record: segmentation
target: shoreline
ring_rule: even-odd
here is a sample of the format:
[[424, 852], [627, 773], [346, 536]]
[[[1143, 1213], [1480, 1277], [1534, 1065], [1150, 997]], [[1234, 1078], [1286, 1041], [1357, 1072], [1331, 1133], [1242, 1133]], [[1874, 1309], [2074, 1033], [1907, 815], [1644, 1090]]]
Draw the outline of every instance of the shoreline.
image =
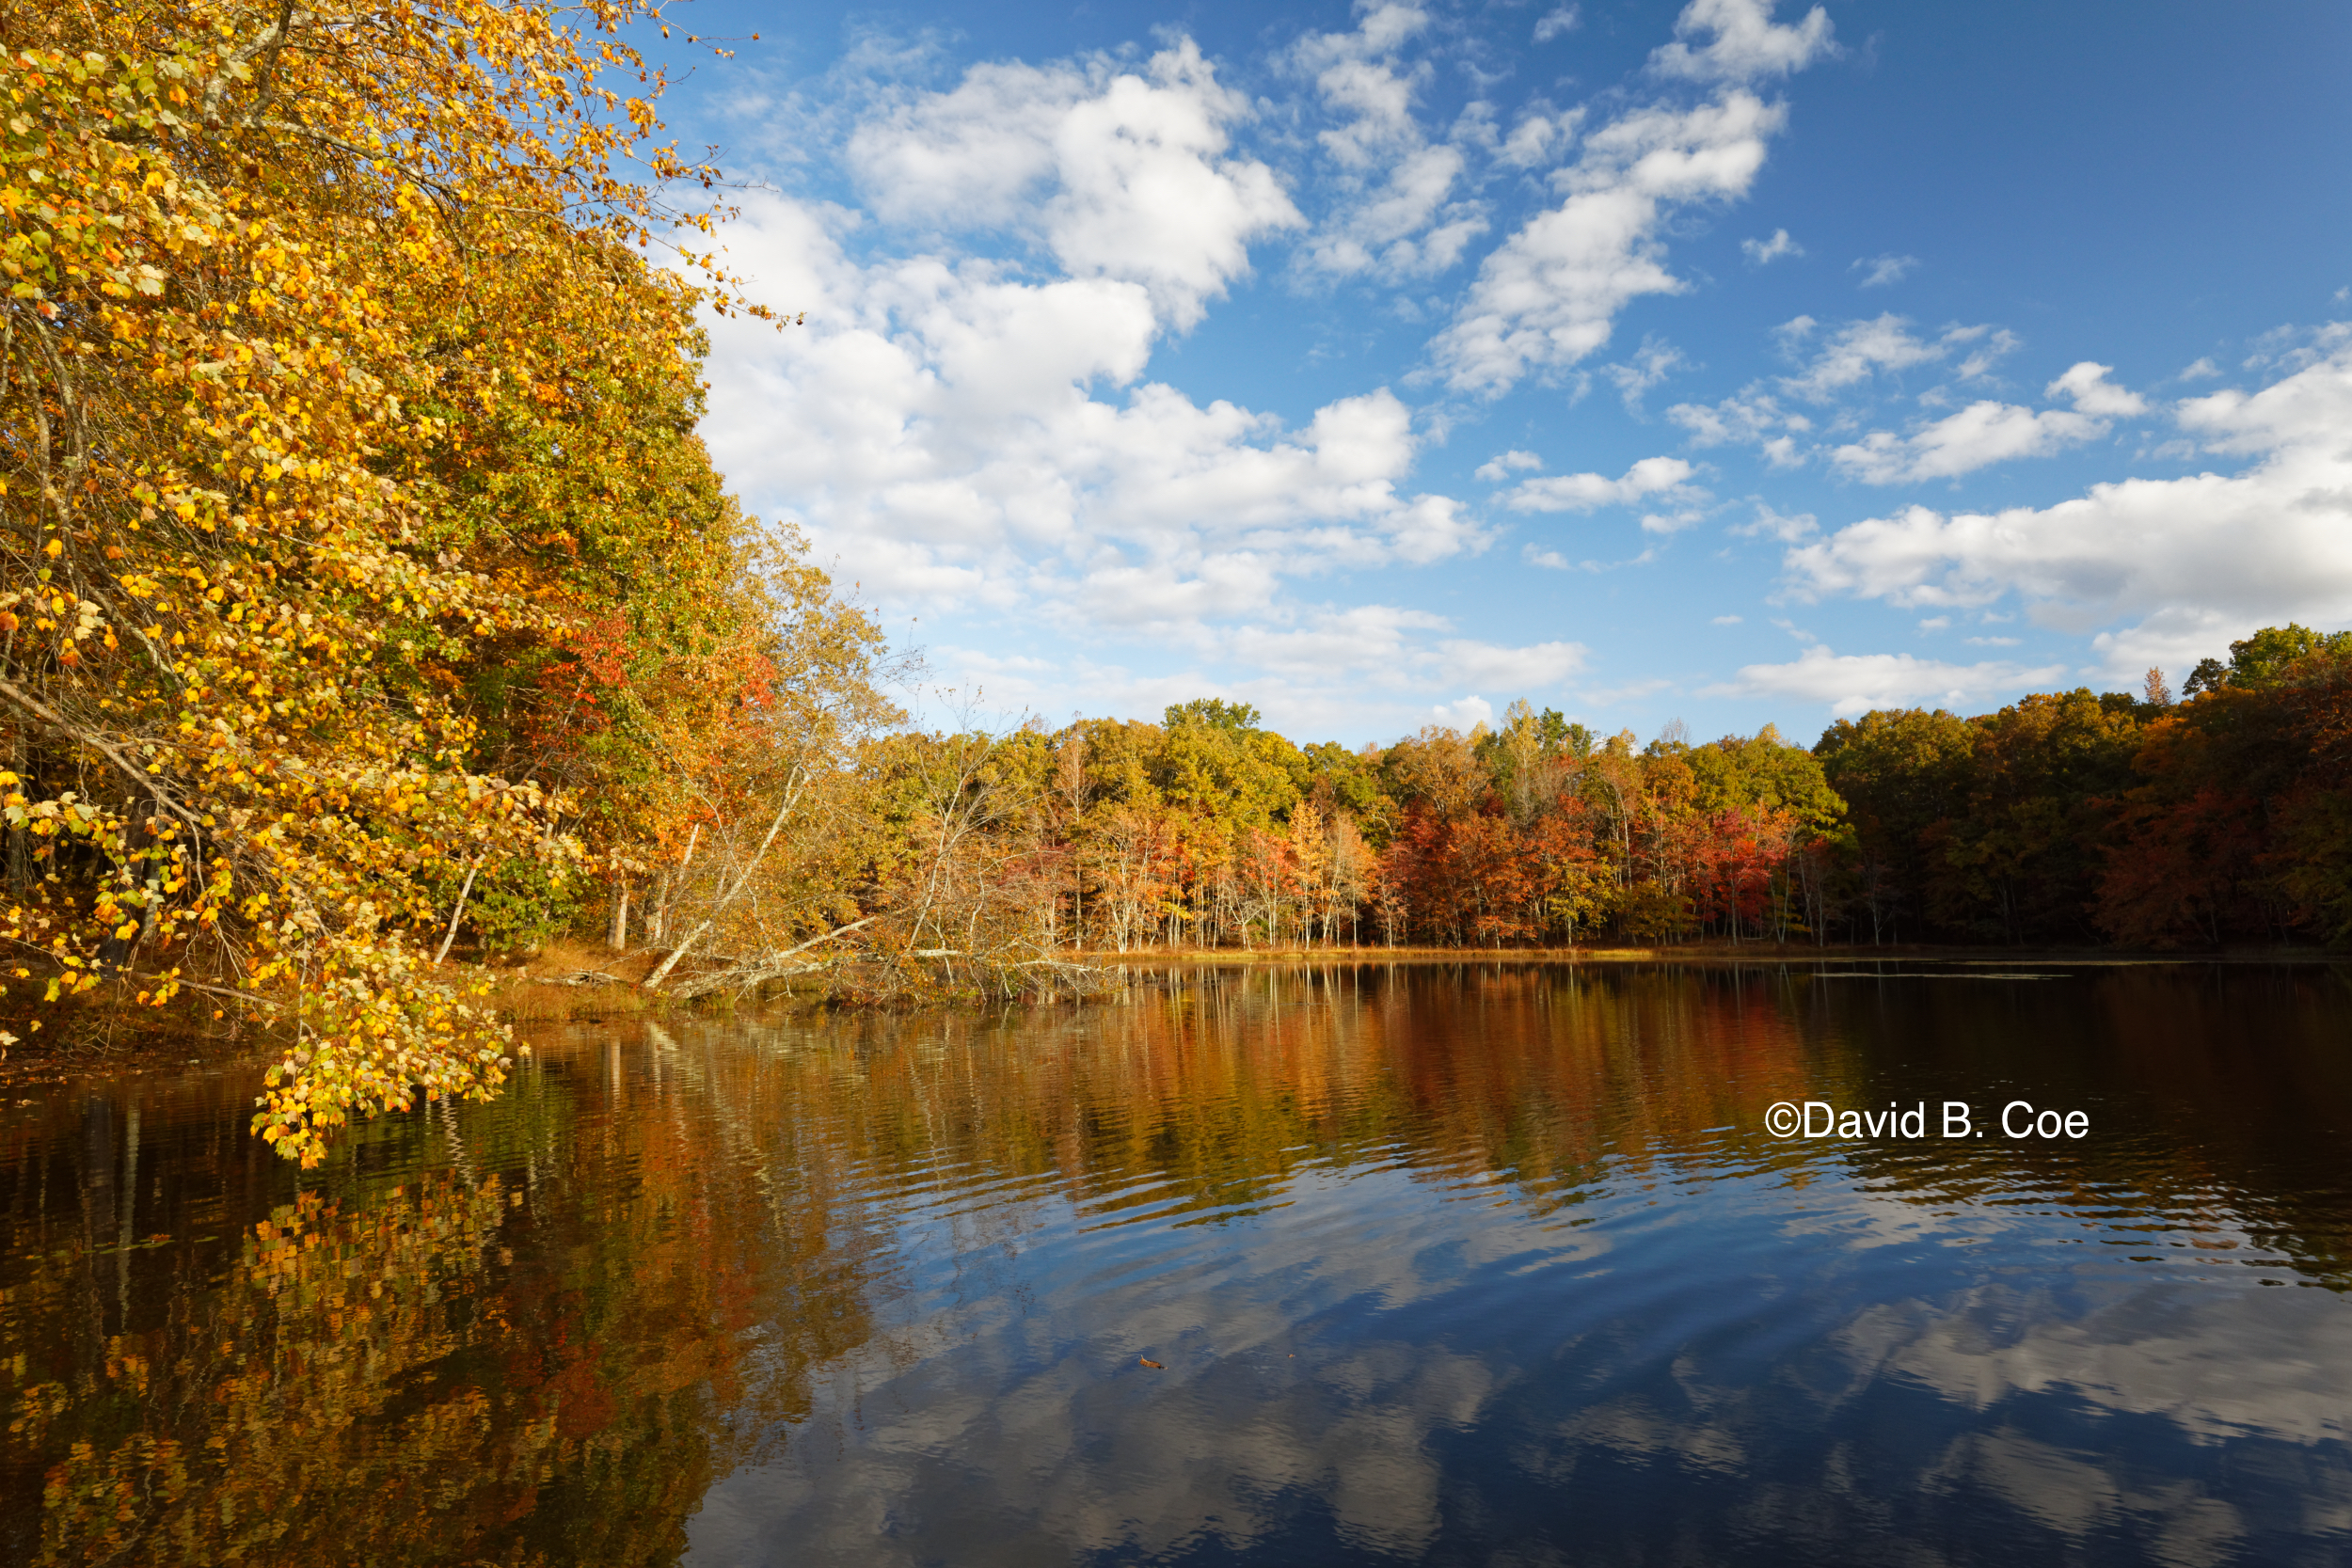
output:
[[2254, 964], [2339, 964], [2352, 961], [2352, 954], [2315, 948], [2292, 947], [2182, 953], [2088, 949], [1951, 947], [1931, 945], [1822, 946], [1711, 943], [1643, 947], [1505, 948], [1383, 947], [1293, 947], [1265, 949], [1198, 949], [1120, 953], [1078, 951], [1073, 960], [1120, 968], [1421, 965], [1728, 964], [1809, 965], [1828, 962], [2006, 967], [2026, 964], [2107, 967], [2214, 963]]
[[[1313, 947], [1071, 952], [1071, 960], [1124, 972], [1430, 967], [1518, 968], [1642, 965], [1701, 968], [1772, 968], [1802, 973], [1828, 964], [1964, 971], [2041, 965], [2083, 969], [2196, 965], [2327, 967], [2352, 964], [2352, 954], [2310, 947], [2250, 948], [2196, 953], [2117, 952], [2098, 949], [1985, 948], [1929, 945], [1696, 944], [1558, 948]], [[76, 1077], [198, 1066], [213, 1069], [262, 1065], [278, 1053], [262, 1029], [249, 1025], [136, 1027], [127, 1008], [96, 1003], [88, 1032], [51, 1044], [26, 1038], [0, 1056], [0, 1089]], [[654, 1019], [697, 1009], [694, 1004], [644, 991], [636, 985], [662, 951], [644, 947], [618, 953], [566, 942], [513, 967], [467, 965], [491, 987], [484, 1001], [516, 1030], [628, 1019]], [[745, 1012], [807, 1007], [810, 999], [782, 995], [749, 1004]], [[602, 980], [584, 984], [578, 976], [594, 974]]]

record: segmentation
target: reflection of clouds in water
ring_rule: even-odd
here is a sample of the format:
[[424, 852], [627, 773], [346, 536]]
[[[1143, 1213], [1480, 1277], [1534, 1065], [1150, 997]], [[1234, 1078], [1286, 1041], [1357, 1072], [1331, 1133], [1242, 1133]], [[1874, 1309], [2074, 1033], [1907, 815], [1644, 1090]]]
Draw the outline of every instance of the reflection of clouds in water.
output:
[[2126, 1514], [2161, 1522], [2150, 1544], [2156, 1561], [2181, 1568], [2201, 1568], [2233, 1556], [2245, 1532], [2240, 1512], [2191, 1481], [2134, 1480], [2128, 1467], [2064, 1451], [2014, 1430], [1967, 1434], [1954, 1442], [1946, 1465], [1929, 1479], [1940, 1486], [1965, 1485], [1998, 1497], [2044, 1527], [2075, 1542], [2084, 1541]]
[[[856, 1416], [869, 1424], [850, 1448], [803, 1440], [794, 1462], [738, 1476], [715, 1488], [693, 1525], [694, 1556], [710, 1560], [938, 1560], [950, 1524], [956, 1561], [1027, 1563], [1108, 1550], [1160, 1556], [1204, 1533], [1241, 1547], [1273, 1531], [1296, 1496], [1312, 1496], [1330, 1511], [1343, 1538], [1367, 1548], [1413, 1556], [1426, 1547], [1438, 1527], [1440, 1474], [1422, 1445], [1434, 1424], [1474, 1419], [1493, 1374], [1477, 1357], [1368, 1346], [1319, 1370], [1355, 1386], [1346, 1392], [1282, 1371], [1280, 1359], [1225, 1360], [1200, 1374], [1152, 1373], [1084, 1352], [990, 1393], [951, 1394], [918, 1377], [902, 1390], [921, 1410], [878, 1420], [886, 1393], [871, 1389]], [[1023, 1528], [1000, 1537], [970, 1531], [971, 1520], [1022, 1520]], [[819, 1392], [846, 1418], [845, 1388]]]
[[[2230, 1186], [2163, 1136], [2050, 1149], [1768, 1145], [1719, 1087], [1740, 1072], [1791, 1075], [1779, 1057], [1693, 1050], [1661, 1087], [1635, 1058], [1584, 1046], [1617, 1025], [1567, 1007], [1531, 1022], [1491, 1007], [1476, 1030], [1392, 1027], [1391, 1046], [1335, 1014], [1183, 1012], [1164, 1052], [1126, 1011], [994, 1058], [921, 1052], [959, 1070], [908, 1075], [880, 1045], [836, 1077], [825, 1134], [862, 1151], [844, 1196], [898, 1283], [866, 1344], [818, 1370], [810, 1418], [787, 1430], [780, 1460], [715, 1485], [691, 1528], [696, 1560], [1006, 1562], [1241, 1555], [1279, 1561], [1398, 1557], [1609, 1564], [1660, 1561], [2272, 1560], [2352, 1526], [2352, 1478], [2340, 1412], [2352, 1407], [2352, 1321], [2333, 1295], [2250, 1287], [2296, 1277]], [[866, 1119], [921, 1136], [854, 1140]]]
[[[2304, 1448], [2296, 1502], [2303, 1532], [2352, 1531], [2352, 1472], [2342, 1450], [2352, 1408], [2352, 1313], [2335, 1292], [2255, 1289], [2291, 1279], [2285, 1259], [2210, 1206], [2199, 1205], [2165, 1227], [2195, 1231], [2188, 1260], [2216, 1269], [2200, 1281], [2152, 1281], [2144, 1268], [2092, 1277], [2077, 1267], [2059, 1288], [1983, 1284], [1938, 1301], [1891, 1300], [1863, 1307], [1828, 1339], [1851, 1368], [1851, 1381], [1836, 1395], [1817, 1383], [1825, 1403], [1854, 1396], [1867, 1382], [1904, 1379], [1999, 1425], [1961, 1432], [1919, 1480], [1930, 1491], [1992, 1494], [2055, 1532], [2079, 1543], [2127, 1515], [2161, 1523], [2158, 1560], [2184, 1563], [2214, 1562], [2242, 1543], [2246, 1524], [2238, 1509], [2211, 1496], [2205, 1481], [2150, 1473], [2147, 1434], [2069, 1451], [2016, 1426], [2022, 1408], [2040, 1399], [2062, 1402], [2078, 1432], [2134, 1418], [2157, 1418], [2171, 1443], [2205, 1449], [2249, 1436]], [[1920, 1203], [1866, 1190], [1784, 1226], [1788, 1235], [1836, 1236], [1845, 1248], [1988, 1241], [2030, 1216], [2009, 1211]], [[2122, 1211], [2121, 1229], [2078, 1216], [2055, 1196], [2040, 1217], [2083, 1227], [2078, 1235], [2041, 1234], [2041, 1244], [2120, 1242], [2142, 1253], [2179, 1244], [2150, 1228], [2151, 1207]]]
[[[783, 1462], [722, 1481], [692, 1526], [701, 1560], [924, 1560], [1014, 1563], [1105, 1552], [1153, 1560], [1209, 1544], [1235, 1551], [1293, 1540], [1302, 1514], [1321, 1514], [1344, 1549], [1414, 1559], [1438, 1548], [1452, 1518], [1537, 1497], [1592, 1518], [1599, 1531], [1568, 1558], [1588, 1562], [1646, 1561], [1641, 1513], [1711, 1488], [1690, 1517], [1711, 1551], [1764, 1541], [1848, 1561], [1858, 1538], [1876, 1535], [1893, 1560], [1949, 1561], [1919, 1538], [2012, 1515], [2032, 1539], [2093, 1544], [2129, 1528], [2137, 1560], [2204, 1562], [2274, 1540], [2282, 1521], [2214, 1499], [2213, 1451], [2250, 1441], [2259, 1466], [2300, 1447], [2293, 1499], [2307, 1532], [2352, 1528], [2344, 1412], [2352, 1409], [2352, 1317], [2334, 1294], [2151, 1277], [2145, 1269], [2070, 1275], [2057, 1288], [1984, 1284], [1980, 1268], [2079, 1234], [2083, 1221], [2054, 1203], [2007, 1212], [1814, 1183], [1792, 1217], [1776, 1175], [1692, 1184], [1653, 1207], [1650, 1188], [1598, 1197], [1601, 1224], [1575, 1228], [1486, 1196], [1494, 1189], [1394, 1169], [1294, 1177], [1272, 1210], [1231, 1227], [1075, 1227], [1076, 1214], [1024, 1194], [1025, 1246], [1007, 1275], [1057, 1281], [1037, 1295], [964, 1297], [943, 1351], [911, 1367], [852, 1355], [819, 1377], [813, 1419], [793, 1432]], [[1755, 1273], [1799, 1234], [1852, 1275], [1769, 1282]], [[1545, 1277], [1557, 1316], [1513, 1310], [1486, 1283]], [[915, 1320], [947, 1306], [924, 1287], [896, 1308]], [[1692, 1292], [1693, 1247], [1717, 1289]], [[1889, 1269], [1915, 1275], [1907, 1296], [1888, 1291]], [[1909, 1435], [1892, 1444], [1857, 1437], [1883, 1426]], [[1001, 1536], [971, 1535], [976, 1519], [1003, 1520]]]
[[2162, 1197], [2134, 1193], [2122, 1207], [2113, 1193], [2094, 1201], [2062, 1186], [2035, 1190], [2012, 1173], [1997, 1194], [1972, 1193], [1948, 1183], [1893, 1189], [1873, 1184], [1860, 1188], [1813, 1187], [1804, 1196], [1805, 1209], [1776, 1219], [1773, 1229], [1785, 1241], [1834, 1245], [1848, 1252], [1888, 1246], [1963, 1245], [2018, 1240], [2022, 1227], [2055, 1219], [2059, 1227], [2039, 1234], [2036, 1244], [2071, 1246], [2090, 1240], [2141, 1255], [2188, 1249], [2181, 1260], [2221, 1264], [2234, 1282], [2243, 1279], [2248, 1265], [2271, 1267], [2282, 1280], [2294, 1277], [2292, 1260], [2260, 1241], [2249, 1227], [2205, 1196]]
[[2010, 1288], [1987, 1286], [1936, 1313], [1908, 1303], [1862, 1313], [1840, 1338], [1851, 1353], [1933, 1388], [1946, 1399], [2004, 1418], [2000, 1426], [1959, 1434], [1928, 1478], [1931, 1484], [1988, 1491], [2071, 1540], [2087, 1539], [2126, 1515], [2162, 1521], [2160, 1559], [2184, 1564], [2213, 1562], [2246, 1546], [2242, 1511], [2214, 1497], [2203, 1482], [2162, 1474], [2121, 1452], [2062, 1451], [2020, 1426], [2020, 1416], [2041, 1398], [2075, 1405], [2077, 1421], [2106, 1428], [2134, 1418], [2158, 1418], [2182, 1444], [2212, 1450], [2238, 1438], [2259, 1437], [2301, 1450], [2269, 1460], [2273, 1472], [2291, 1471], [2299, 1533], [2352, 1533], [2352, 1474], [2342, 1449], [2352, 1406], [2352, 1315], [2332, 1292], [2238, 1291], [2194, 1294], [2161, 1287], [2132, 1291], [2079, 1315], [2055, 1317], [2044, 1303]]
[[[2217, 1471], [2268, 1475], [2270, 1488], [2241, 1480], [2231, 1491], [2273, 1504], [2263, 1529], [2321, 1538], [2352, 1532], [2352, 1471], [2344, 1446], [2352, 1401], [2352, 1315], [2333, 1293], [2151, 1285], [2114, 1280], [2102, 1302], [1986, 1284], [1937, 1305], [1915, 1299], [1869, 1307], [1754, 1386], [1681, 1356], [1674, 1367], [1677, 1399], [1646, 1387], [1581, 1409], [1520, 1448], [1518, 1461], [1561, 1487], [1589, 1462], [1636, 1459], [1686, 1475], [1759, 1473], [1734, 1509], [1747, 1535], [1817, 1542], [1836, 1556], [1866, 1520], [1897, 1528], [1906, 1497], [1914, 1518], [1975, 1513], [2001, 1504], [2079, 1548], [2127, 1531], [2150, 1556], [2121, 1552], [2116, 1560], [2205, 1564], [2259, 1548], [2245, 1513], [2213, 1495]], [[1879, 1426], [1920, 1436], [1917, 1451], [1858, 1452], [1833, 1434]], [[2230, 1444], [2255, 1445], [2233, 1459]]]
[[[0, 1323], [28, 1419], [1, 1443], [0, 1541], [89, 1543], [122, 1525], [112, 1498], [139, 1500], [148, 1558], [246, 1529], [419, 1561], [668, 1561], [695, 1505], [695, 1557], [716, 1561], [1179, 1560], [1762, 1563], [2352, 1562], [2352, 1299], [2277, 1284], [2352, 1281], [2352, 1211], [2337, 1136], [2352, 1102], [2343, 997], [2321, 987], [2202, 974], [2190, 984], [2134, 974], [2097, 982], [2125, 1011], [2102, 1059], [2090, 988], [2044, 988], [2046, 1018], [1887, 989], [1802, 1036], [1713, 982], [1414, 983], [1300, 1008], [1252, 974], [1241, 1006], [1208, 996], [1004, 1025], [964, 1013], [776, 1029], [738, 1020], [586, 1026], [547, 1038], [501, 1101], [378, 1123], [287, 1211], [282, 1174], [232, 1160], [249, 1107], [213, 1073], [59, 1091], [0, 1164]], [[1940, 1094], [1963, 1080], [2097, 1108], [2098, 1137], [2059, 1147], [1770, 1143], [1756, 1118], [1776, 1097]], [[419, 1487], [463, 1506], [401, 1505]]]
[[1895, 1375], [1911, 1377], [1974, 1410], [1988, 1410], [2020, 1394], [2070, 1394], [2106, 1411], [2162, 1417], [2190, 1440], [2217, 1441], [2253, 1433], [2304, 1443], [2344, 1440], [2352, 1406], [2352, 1313], [2333, 1292], [2184, 1292], [2159, 1286], [2129, 1291], [2100, 1306], [2059, 1314], [2046, 1296], [1988, 1284], [1938, 1309], [1915, 1302], [1884, 1304], [1857, 1314], [1836, 1339], [1849, 1355]]
[[[1465, 1273], [1597, 1259], [1607, 1239], [1534, 1224], [1518, 1211], [1475, 1207], [1485, 1223], [1463, 1224], [1465, 1205], [1391, 1170], [1342, 1179], [1314, 1175], [1292, 1182], [1279, 1225], [1185, 1231], [1182, 1261], [1168, 1261], [1169, 1231], [1098, 1230], [1039, 1245], [1024, 1265], [1084, 1277], [1057, 1309], [1014, 1318], [998, 1303], [977, 1313], [966, 1340], [903, 1375], [846, 1362], [818, 1386], [817, 1418], [793, 1435], [783, 1463], [722, 1482], [693, 1524], [694, 1555], [715, 1561], [861, 1556], [876, 1561], [921, 1560], [938, 1544], [917, 1521], [997, 1517], [1043, 1521], [1052, 1544], [1029, 1536], [959, 1545], [958, 1561], [1034, 1560], [1037, 1551], [1168, 1553], [1204, 1532], [1237, 1547], [1264, 1536], [1305, 1499], [1328, 1512], [1343, 1540], [1360, 1549], [1416, 1556], [1438, 1528], [1441, 1474], [1430, 1435], [1474, 1423], [1506, 1369], [1481, 1355], [1377, 1335], [1379, 1320], [1414, 1306], [1448, 1311]], [[1164, 1372], [1137, 1368], [1142, 1352], [1167, 1362]]]

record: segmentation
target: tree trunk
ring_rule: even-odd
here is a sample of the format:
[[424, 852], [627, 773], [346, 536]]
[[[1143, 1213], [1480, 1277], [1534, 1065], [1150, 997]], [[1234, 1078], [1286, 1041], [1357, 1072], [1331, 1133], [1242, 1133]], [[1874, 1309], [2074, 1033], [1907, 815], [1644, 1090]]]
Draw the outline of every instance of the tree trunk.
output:
[[437, 967], [444, 961], [453, 942], [471, 887], [484, 861], [478, 856], [469, 868], [460, 889], [446, 933], [434, 960]]
[[688, 844], [676, 867], [662, 874], [660, 891], [653, 917], [650, 934], [650, 942], [658, 948], [667, 942], [674, 906], [685, 891], [686, 881], [699, 839], [701, 824], [698, 820], [692, 827]]
[[647, 990], [657, 989], [698, 940], [715, 924], [716, 920], [743, 890], [793, 809], [806, 779], [796, 767], [788, 784], [787, 797], [755, 851], [731, 886], [723, 892], [707, 917], [672, 950], [642, 985]]
[[[11, 898], [21, 903], [28, 895], [31, 879], [30, 835], [24, 825], [10, 825], [7, 833], [8, 883]], [[30, 796], [24, 777], [29, 766], [27, 742], [24, 723], [20, 721], [11, 731], [8, 767], [18, 779], [17, 791]]]

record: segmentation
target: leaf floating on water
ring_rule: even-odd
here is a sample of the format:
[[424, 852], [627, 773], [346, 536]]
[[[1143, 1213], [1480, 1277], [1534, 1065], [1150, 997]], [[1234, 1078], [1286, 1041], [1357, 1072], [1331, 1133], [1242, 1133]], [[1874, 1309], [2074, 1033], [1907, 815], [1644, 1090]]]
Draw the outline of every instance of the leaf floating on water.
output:
[[1148, 1357], [1139, 1357], [1140, 1366], [1154, 1370], [1165, 1370], [1163, 1364]]

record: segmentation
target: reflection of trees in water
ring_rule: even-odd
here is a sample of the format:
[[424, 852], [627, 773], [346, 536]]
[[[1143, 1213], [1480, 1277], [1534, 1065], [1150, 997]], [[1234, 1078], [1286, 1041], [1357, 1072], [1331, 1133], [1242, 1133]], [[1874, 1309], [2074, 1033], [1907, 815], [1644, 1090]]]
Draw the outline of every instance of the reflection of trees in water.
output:
[[2078, 1141], [2008, 1140], [1997, 1132], [1969, 1144], [1863, 1145], [1848, 1158], [1873, 1189], [1927, 1207], [2041, 1205], [2082, 1217], [2125, 1255], [2209, 1263], [2235, 1252], [2247, 1261], [2285, 1261], [2307, 1279], [2338, 1291], [2352, 1287], [2352, 1196], [2341, 1158], [2342, 1127], [2352, 1105], [2352, 1059], [2341, 1048], [2352, 989], [2337, 966], [2227, 967], [2202, 964], [2092, 969], [2067, 979], [2009, 986], [1959, 980], [1920, 982], [1889, 994], [1868, 982], [1816, 983], [1807, 1028], [1819, 1037], [1875, 1036], [1886, 1083], [1906, 1074], [1932, 1111], [1944, 1093], [1970, 1099], [1987, 1121], [2012, 1097], [2047, 1108], [2100, 1107], [2090, 1134]]
[[[1, 1559], [40, 1561], [669, 1561], [708, 1485], [801, 1428], [814, 1370], [850, 1353], [905, 1367], [934, 1349], [931, 1324], [893, 1325], [910, 1222], [949, 1226], [963, 1295], [991, 1295], [1019, 1276], [989, 1259], [1069, 1202], [1084, 1225], [1214, 1223], [1279, 1203], [1296, 1176], [1391, 1164], [1442, 1190], [1503, 1191], [1540, 1213], [1603, 1191], [1736, 1174], [1802, 1184], [1836, 1166], [1908, 1213], [2026, 1203], [2079, 1216], [2139, 1248], [2239, 1240], [2332, 1285], [2347, 1281], [2343, 1177], [2323, 1167], [2349, 1093], [2336, 1038], [2345, 999], [2333, 977], [2121, 970], [2032, 988], [1820, 980], [1774, 972], [1463, 967], [1196, 974], [1110, 1006], [1004, 1014], [850, 1015], [782, 1025], [725, 1021], [551, 1037], [506, 1100], [453, 1116], [442, 1106], [362, 1128], [304, 1188], [243, 1135], [244, 1099], [209, 1078], [82, 1098], [0, 1129]], [[1792, 1146], [1762, 1134], [1763, 1110], [1777, 1100], [1992, 1099], [2014, 1082], [2034, 1097], [2146, 1108], [2077, 1146]]]
[[[7, 1279], [0, 1355], [12, 1359], [0, 1558], [47, 1562], [661, 1562], [682, 1550], [685, 1520], [713, 1480], [805, 1411], [805, 1369], [866, 1334], [866, 1282], [819, 1213], [782, 1213], [738, 1180], [714, 1119], [675, 1115], [580, 1115], [559, 1074], [526, 1075], [507, 1101], [465, 1117], [466, 1137], [437, 1110], [372, 1129], [312, 1189], [273, 1205], [289, 1173], [243, 1167], [239, 1107], [178, 1126], [172, 1145], [148, 1148], [146, 1174], [96, 1132], [77, 1140], [88, 1165], [68, 1176], [63, 1150], [24, 1138], [16, 1150], [8, 1254], [32, 1267]], [[181, 1241], [124, 1249], [113, 1226], [69, 1237], [56, 1222], [67, 1180], [107, 1196], [115, 1173], [204, 1196], [180, 1214]], [[372, 1164], [416, 1164], [423, 1143], [433, 1168], [370, 1176]], [[196, 1228], [233, 1232], [209, 1244], [187, 1239]], [[50, 1223], [37, 1209], [47, 1179]]]
[[[790, 1033], [791, 1048], [731, 1057], [724, 1101], [773, 1103], [854, 1168], [948, 1181], [957, 1171], [1052, 1180], [1091, 1221], [1234, 1214], [1272, 1202], [1297, 1171], [1393, 1162], [1437, 1180], [1501, 1179], [1524, 1200], [1549, 1209], [1593, 1185], [1759, 1172], [1804, 1185], [1834, 1160], [1888, 1196], [1931, 1208], [1990, 1200], [2044, 1202], [2131, 1233], [2252, 1231], [2320, 1280], [2344, 1281], [2346, 1203], [2328, 1129], [2352, 1101], [2352, 1062], [2331, 1047], [2351, 994], [2334, 971], [2121, 968], [2043, 982], [1821, 980], [1799, 967], [1567, 969], [1466, 965], [1198, 972], [1114, 1006], [1011, 1015], [863, 1016]], [[1842, 1107], [1925, 1104], [1931, 1133], [1947, 1096], [1994, 1117], [2013, 1091], [2045, 1105], [2106, 1105], [2096, 1135], [2078, 1142], [1780, 1142], [1762, 1130], [1772, 1102], [1823, 1098]]]
[[1588, 1180], [1606, 1164], [1692, 1158], [1691, 1134], [1761, 1109], [1782, 1080], [1802, 1080], [1802, 1048], [1788, 1020], [1767, 1008], [1726, 1015], [1724, 1001], [1666, 975], [1603, 978], [1504, 969], [1489, 972], [1205, 974], [1115, 1006], [1009, 1020], [928, 1016], [852, 1020], [764, 1061], [793, 1077], [792, 1101], [832, 1128], [850, 1159], [1057, 1177], [1085, 1211], [1110, 1219], [1126, 1208], [1226, 1210], [1270, 1198], [1295, 1170], [1393, 1161], [1446, 1177], [1508, 1170], [1525, 1183]]

